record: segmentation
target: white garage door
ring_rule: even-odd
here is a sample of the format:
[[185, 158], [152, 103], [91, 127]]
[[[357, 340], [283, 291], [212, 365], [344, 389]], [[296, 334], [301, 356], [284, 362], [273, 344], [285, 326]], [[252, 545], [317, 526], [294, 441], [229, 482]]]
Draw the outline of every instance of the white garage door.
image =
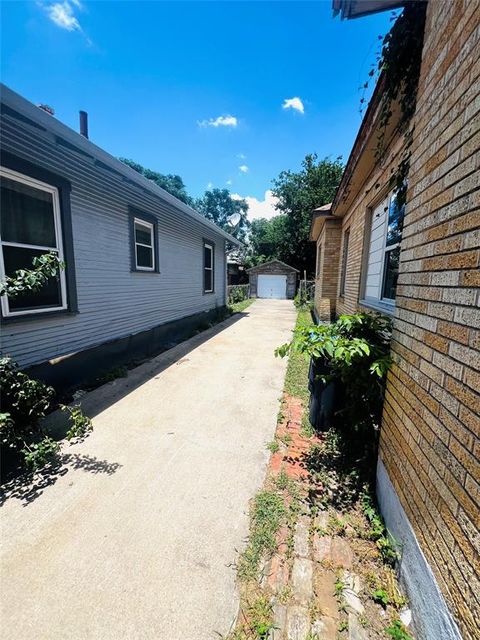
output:
[[267, 298], [286, 299], [287, 276], [283, 275], [258, 275], [257, 288], [257, 296], [260, 298]]

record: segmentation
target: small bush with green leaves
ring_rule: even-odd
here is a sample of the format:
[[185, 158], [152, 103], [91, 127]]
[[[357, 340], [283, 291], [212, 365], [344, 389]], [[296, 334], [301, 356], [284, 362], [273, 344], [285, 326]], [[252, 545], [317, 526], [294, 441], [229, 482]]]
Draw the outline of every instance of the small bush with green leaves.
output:
[[240, 302], [247, 299], [248, 295], [248, 285], [235, 285], [230, 289], [228, 299], [228, 303], [234, 304]]
[[21, 451], [24, 456], [24, 460], [26, 465], [29, 470], [34, 471], [43, 467], [55, 457], [59, 450], [59, 444], [48, 436], [44, 436], [42, 439], [29, 445], [25, 444]]
[[335, 382], [338, 389], [338, 396], [342, 401], [338, 402], [334, 423], [347, 433], [353, 448], [357, 447], [371, 457], [376, 454], [377, 438], [382, 409], [386, 374], [391, 364], [389, 351], [391, 320], [379, 314], [361, 313], [353, 315], [342, 315], [335, 323], [309, 326], [296, 326], [291, 342], [283, 345], [276, 350], [276, 355], [283, 357], [292, 352], [302, 353], [306, 359], [320, 360], [328, 368], [328, 373], [322, 376], [323, 383]]
[[54, 389], [37, 380], [31, 378], [19, 369], [17, 364], [10, 358], [4, 356], [0, 361], [0, 386], [2, 402], [2, 412], [0, 416], [0, 435], [2, 445], [15, 449], [23, 453], [26, 462], [30, 468], [37, 466], [35, 461], [43, 461], [53, 454], [55, 448], [50, 440], [46, 440], [44, 431], [39, 425], [39, 421], [44, 417], [54, 396]]
[[66, 434], [66, 438], [70, 441], [73, 439], [82, 439], [90, 432], [93, 430], [93, 425], [91, 419], [84, 415], [80, 405], [75, 405], [71, 406], [65, 405], [60, 405], [60, 409], [64, 412], [68, 414], [69, 420], [71, 425]]

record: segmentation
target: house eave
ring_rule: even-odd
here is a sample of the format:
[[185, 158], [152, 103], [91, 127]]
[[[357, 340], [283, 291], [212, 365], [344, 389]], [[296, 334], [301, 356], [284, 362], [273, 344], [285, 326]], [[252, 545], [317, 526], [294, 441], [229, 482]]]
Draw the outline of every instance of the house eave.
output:
[[109, 169], [141, 187], [174, 207], [180, 212], [239, 247], [243, 246], [243, 243], [207, 219], [191, 207], [187, 205], [113, 156], [96, 145], [92, 142], [24, 98], [5, 85], [0, 83], [1, 103], [29, 121], [55, 136], [59, 137], [69, 145], [73, 146], [80, 153], [93, 158], [94, 164], [98, 167], [104, 165]]
[[332, 213], [338, 217], [343, 217], [348, 211], [350, 206], [362, 187], [365, 181], [380, 161], [378, 155], [378, 149], [379, 136], [383, 137], [383, 148], [386, 149], [400, 134], [399, 128], [401, 112], [398, 102], [391, 104], [391, 114], [388, 124], [382, 129], [380, 118], [383, 93], [385, 82], [384, 76], [380, 75], [361, 125], [355, 140], [332, 204]]
[[333, 0], [332, 4], [333, 16], [340, 15], [341, 19], [353, 19], [362, 17], [384, 11], [396, 9], [405, 6], [407, 0]]

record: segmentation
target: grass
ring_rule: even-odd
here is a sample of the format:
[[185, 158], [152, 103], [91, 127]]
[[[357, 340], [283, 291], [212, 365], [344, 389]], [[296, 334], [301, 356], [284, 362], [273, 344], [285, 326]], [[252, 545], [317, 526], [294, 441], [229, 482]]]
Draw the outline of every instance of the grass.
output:
[[[308, 379], [309, 363], [305, 358], [303, 354], [295, 352], [291, 352], [289, 356], [284, 389], [286, 393], [292, 396], [300, 398], [303, 402], [305, 407], [308, 403], [309, 396], [308, 385]], [[310, 310], [305, 310], [301, 309], [297, 317], [296, 328], [302, 326], [309, 325], [313, 325]]]
[[241, 580], [256, 579], [262, 557], [273, 554], [277, 547], [276, 535], [286, 517], [286, 509], [283, 496], [275, 491], [263, 490], [256, 495], [251, 514], [251, 520], [250, 535], [248, 545], [239, 560], [238, 569], [238, 575]]
[[231, 311], [231, 313], [238, 313], [242, 312], [252, 304], [255, 300], [254, 298], [250, 298], [236, 303], [229, 304], [228, 306]]
[[280, 446], [277, 440], [270, 441], [272, 442], [267, 443], [266, 448], [273, 454], [278, 452], [280, 448]]

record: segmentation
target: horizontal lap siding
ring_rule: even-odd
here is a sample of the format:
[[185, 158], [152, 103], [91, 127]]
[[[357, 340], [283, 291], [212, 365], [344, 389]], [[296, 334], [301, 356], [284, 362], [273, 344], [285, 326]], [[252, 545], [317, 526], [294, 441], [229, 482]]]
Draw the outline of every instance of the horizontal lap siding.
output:
[[480, 61], [474, 53], [480, 48], [480, 4], [476, 2], [429, 2], [409, 180], [408, 200], [403, 235], [392, 348], [394, 364], [388, 379], [380, 446], [382, 459], [443, 593], [460, 627], [465, 640], [477, 639], [480, 614], [479, 558], [480, 554], [480, 394], [480, 314], [479, 310], [480, 220]]
[[[24, 366], [41, 362], [148, 329], [160, 324], [225, 304], [224, 241], [222, 237], [142, 188], [125, 182], [112, 172], [95, 166], [92, 159], [57, 144], [53, 136], [36, 130], [7, 116], [2, 116], [2, 148], [62, 176], [71, 182], [71, 207], [79, 313], [73, 316], [60, 316], [5, 324], [2, 328], [2, 349]], [[160, 274], [131, 272], [130, 239], [128, 209], [130, 204], [158, 218]], [[215, 293], [203, 295], [203, 237], [215, 242]]]

